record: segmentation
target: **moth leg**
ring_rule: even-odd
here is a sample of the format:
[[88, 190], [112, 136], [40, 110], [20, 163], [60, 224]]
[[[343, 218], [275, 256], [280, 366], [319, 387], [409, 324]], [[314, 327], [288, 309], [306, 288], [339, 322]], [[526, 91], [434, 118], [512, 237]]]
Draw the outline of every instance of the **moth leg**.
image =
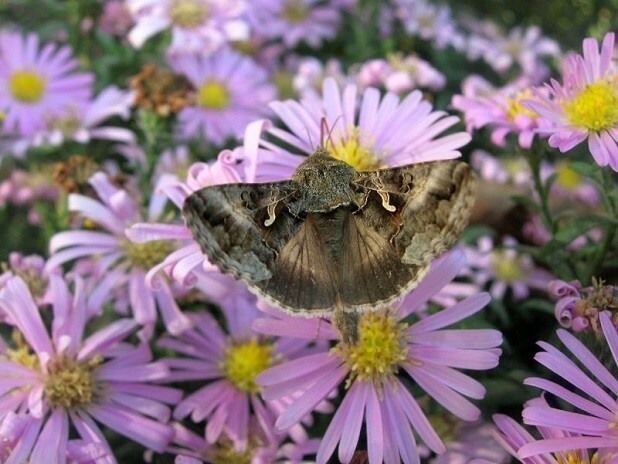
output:
[[382, 200], [382, 205], [386, 210], [390, 212], [394, 212], [396, 211], [396, 207], [394, 205], [390, 204], [390, 196], [388, 192], [381, 190], [376, 190], [376, 191], [381, 198]]
[[264, 222], [264, 226], [266, 227], [270, 227], [274, 222], [276, 218], [275, 210], [278, 203], [279, 202], [272, 202], [274, 203], [270, 203], [267, 207], [267, 211], [268, 217]]

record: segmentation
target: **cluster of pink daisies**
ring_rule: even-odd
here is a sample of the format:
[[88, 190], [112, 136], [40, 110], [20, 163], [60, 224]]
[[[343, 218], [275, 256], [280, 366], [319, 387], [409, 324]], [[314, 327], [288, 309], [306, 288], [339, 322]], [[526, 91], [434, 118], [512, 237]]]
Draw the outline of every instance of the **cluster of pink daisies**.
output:
[[[618, 52], [614, 34], [584, 39], [582, 53], [565, 53], [535, 26], [505, 31], [491, 22], [456, 18], [448, 7], [424, 0], [391, 0], [375, 8], [380, 38], [403, 34], [436, 49], [459, 53], [473, 66], [483, 62], [504, 80], [498, 86], [479, 74], [468, 74], [446, 111], [433, 104], [448, 84], [448, 74], [411, 49], [346, 63], [321, 55], [361, 13], [356, 0], [106, 0], [98, 14], [79, 23], [83, 34], [93, 29], [143, 61], [154, 60], [181, 84], [160, 88], [163, 96], [186, 87], [179, 110], [159, 113], [140, 105], [144, 96], [126, 81], [100, 82], [66, 42], [49, 41], [14, 25], [0, 29], [0, 160], [12, 166], [0, 182], [0, 206], [22, 212], [32, 227], [50, 231], [45, 257], [12, 250], [0, 273], [0, 464], [110, 464], [128, 461], [122, 448], [133, 447], [144, 462], [188, 464], [362, 463], [505, 464], [514, 459], [527, 464], [617, 464], [618, 460], [618, 288], [612, 282], [618, 219]], [[184, 200], [195, 191], [214, 184], [283, 181], [324, 142], [331, 155], [363, 171], [465, 157], [477, 173], [480, 188], [471, 228], [457, 247], [435, 260], [419, 285], [391, 307], [360, 315], [357, 342], [343, 339], [334, 319], [292, 317], [268, 305], [208, 261], [180, 216]], [[503, 330], [514, 317], [504, 308], [507, 301], [514, 307], [527, 305], [554, 317], [548, 331], [556, 343], [540, 342], [534, 375], [511, 361], [520, 334]], [[103, 151], [105, 158], [57, 169], [55, 176], [74, 187], [62, 189], [40, 162], [41, 154]], [[511, 388], [529, 387], [529, 401], [501, 412], [485, 406], [510, 382]], [[514, 371], [507, 383], [496, 383], [493, 372], [504, 362]], [[530, 208], [525, 217], [504, 217], [513, 200]], [[555, 262], [557, 252], [585, 257], [584, 262]], [[49, 226], [45, 211], [55, 210], [64, 228]], [[330, 133], [325, 143], [321, 129], [324, 119]], [[579, 222], [566, 214], [576, 204]], [[476, 144], [488, 128], [489, 144]], [[583, 148], [590, 156], [576, 158]]]

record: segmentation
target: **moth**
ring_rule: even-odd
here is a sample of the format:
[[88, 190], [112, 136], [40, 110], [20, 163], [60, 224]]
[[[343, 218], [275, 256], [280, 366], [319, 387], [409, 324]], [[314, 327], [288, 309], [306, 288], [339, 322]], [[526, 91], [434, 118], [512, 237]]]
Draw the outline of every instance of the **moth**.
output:
[[304, 161], [288, 181], [257, 184], [230, 184], [207, 187], [193, 193], [186, 200], [182, 211], [187, 225], [209, 260], [224, 272], [244, 281], [259, 295], [275, 306], [295, 315], [322, 317], [341, 311], [356, 313], [385, 307], [417, 285], [427, 272], [432, 260], [452, 246], [467, 223], [473, 203], [474, 177], [467, 163], [452, 160], [420, 163], [402, 167], [358, 173], [351, 165], [332, 157], [323, 146]]

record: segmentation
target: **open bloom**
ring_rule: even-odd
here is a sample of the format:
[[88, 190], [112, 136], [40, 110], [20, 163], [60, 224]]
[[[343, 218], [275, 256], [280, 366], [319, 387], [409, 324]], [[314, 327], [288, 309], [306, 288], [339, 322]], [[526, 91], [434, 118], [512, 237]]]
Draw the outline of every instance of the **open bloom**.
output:
[[78, 63], [71, 55], [69, 47], [58, 47], [52, 44], [46, 44], [40, 47], [39, 38], [34, 34], [23, 35], [12, 32], [0, 32], [0, 111], [5, 113], [2, 124], [3, 131], [17, 136], [27, 137], [44, 128], [47, 118], [55, 116], [65, 110], [69, 104], [84, 104], [89, 100], [92, 90], [93, 74], [76, 72]]
[[[147, 334], [151, 332], [157, 319], [157, 307], [168, 330], [176, 335], [191, 326], [190, 321], [180, 310], [174, 299], [173, 288], [167, 280], [159, 276], [152, 287], [146, 284], [146, 272], [173, 250], [173, 244], [159, 241], [137, 244], [130, 241], [124, 231], [133, 224], [142, 221], [138, 203], [128, 192], [112, 184], [105, 174], [98, 173], [90, 178], [90, 184], [99, 197], [99, 201], [81, 194], [69, 194], [69, 210], [79, 214], [102, 230], [74, 230], [57, 233], [50, 241], [50, 251], [52, 255], [47, 264], [47, 269], [52, 269], [64, 263], [78, 259], [91, 263], [99, 280], [89, 299], [90, 312], [98, 311], [112, 290], [120, 290], [124, 299], [128, 301], [136, 321], [145, 326]], [[163, 212], [165, 202], [161, 196], [153, 195], [149, 206], [148, 217], [154, 220]], [[116, 300], [116, 305], [120, 309], [122, 300]]]
[[[552, 453], [545, 453], [525, 458], [519, 458], [518, 461], [524, 464], [560, 464], [564, 463], [583, 464], [612, 464], [611, 455], [604, 452], [598, 453], [590, 453], [583, 449], [574, 448], [569, 450]], [[517, 450], [537, 439], [517, 422], [508, 416], [496, 414], [492, 417], [500, 433], [498, 437], [502, 445], [513, 457], [518, 458]], [[558, 439], [567, 440], [579, 436], [553, 427], [537, 427], [538, 433], [545, 439]], [[534, 407], [548, 407], [548, 402], [541, 396], [527, 402], [527, 406]]]
[[521, 103], [526, 99], [534, 98], [527, 79], [520, 79], [500, 88], [496, 88], [483, 78], [475, 74], [463, 80], [461, 95], [455, 95], [452, 100], [453, 107], [463, 112], [467, 130], [471, 131], [486, 127], [491, 128], [491, 139], [494, 144], [503, 147], [506, 143], [506, 137], [513, 132], [518, 138], [519, 145], [524, 148], [530, 148], [537, 130], [543, 122], [534, 111], [532, 111]]
[[336, 323], [317, 319], [299, 319], [272, 313], [273, 318], [258, 320], [254, 325], [261, 333], [282, 334], [311, 340], [324, 339], [337, 342], [332, 349], [282, 363], [269, 369], [258, 377], [257, 382], [264, 387], [264, 399], [275, 399], [300, 391], [304, 392], [279, 416], [276, 425], [282, 430], [296, 423], [345, 380], [348, 389], [323, 438], [317, 456], [318, 464], [326, 463], [339, 443], [339, 460], [344, 463], [351, 462], [364, 422], [366, 427], [369, 464], [411, 463], [420, 461], [414, 436], [418, 435], [429, 449], [437, 453], [445, 452], [445, 446], [416, 401], [400, 377], [404, 373], [432, 398], [458, 417], [467, 421], [476, 421], [481, 411], [464, 396], [479, 399], [485, 395], [485, 388], [477, 381], [462, 373], [458, 369], [486, 370], [496, 366], [500, 355], [501, 333], [494, 330], [455, 330], [448, 327], [481, 310], [490, 301], [486, 293], [475, 295], [411, 324], [407, 319], [455, 276], [465, 263], [462, 252], [453, 252], [436, 263], [428, 275], [398, 307], [364, 314], [358, 319], [357, 340], [343, 340]]
[[[0, 403], [0, 417], [4, 417], [0, 431], [0, 451], [5, 463], [30, 462], [56, 464], [65, 464], [70, 454], [70, 435], [95, 446], [98, 454], [106, 454], [96, 463], [115, 464], [113, 454], [97, 422], [155, 451], [163, 452], [174, 434], [172, 428], [166, 424], [171, 414], [169, 406], [178, 402], [182, 394], [178, 390], [151, 384], [165, 379], [170, 372], [162, 362], [152, 362], [152, 355], [146, 345], [133, 346], [125, 340], [139, 327], [133, 320], [119, 319], [86, 337], [85, 330], [88, 321], [84, 287], [79, 279], [73, 296], [61, 276], [51, 275], [53, 319], [51, 331], [46, 328], [30, 293], [21, 278], [13, 277], [7, 282], [0, 298], [0, 306], [15, 326], [13, 344], [2, 344]], [[12, 414], [28, 413], [32, 419], [22, 420]], [[22, 427], [15, 437], [17, 424]]]
[[479, 239], [476, 247], [466, 247], [466, 252], [469, 264], [468, 273], [474, 282], [481, 286], [489, 284], [492, 297], [496, 299], [502, 299], [510, 287], [514, 298], [520, 300], [527, 297], [532, 289], [544, 291], [552, 276], [549, 272], [537, 267], [529, 255], [521, 253], [514, 249], [517, 243], [512, 237], [505, 237], [502, 248], [494, 248], [493, 240], [489, 236], [484, 236]]
[[243, 0], [127, 0], [127, 6], [134, 19], [135, 23], [128, 36], [129, 41], [134, 47], [139, 48], [151, 37], [167, 29], [172, 29], [172, 40], [169, 48], [170, 52], [190, 53], [194, 52], [205, 53], [211, 53], [229, 40], [241, 40], [248, 37], [248, 25], [240, 18], [245, 10], [245, 4]]
[[587, 139], [589, 151], [598, 165], [611, 167], [614, 171], [618, 171], [618, 77], [616, 64], [613, 60], [615, 33], [607, 33], [599, 49], [599, 43], [593, 38], [586, 38], [583, 43], [583, 55], [570, 55], [565, 59], [562, 84], [553, 79], [547, 87], [549, 94], [544, 96], [539, 92], [538, 99], [524, 102], [524, 104], [552, 124], [542, 132], [549, 135], [549, 145], [563, 152], [569, 151]]
[[337, 28], [341, 20], [341, 12], [339, 7], [335, 6], [336, 1], [330, 0], [323, 2], [316, 0], [254, 0], [249, 11], [253, 27], [261, 34], [269, 38], [280, 38], [287, 47], [293, 47], [300, 42], [304, 41], [313, 47], [317, 47], [326, 39], [333, 39], [337, 32]]
[[[287, 435], [275, 431], [273, 422], [276, 414], [281, 411], [285, 403], [278, 401], [264, 401], [261, 396], [262, 389], [256, 382], [257, 376], [270, 366], [308, 353], [307, 342], [303, 340], [265, 337], [253, 332], [250, 326], [257, 315], [256, 298], [238, 284], [235, 291], [220, 302], [228, 331], [224, 331], [212, 315], [205, 312], [194, 314], [195, 328], [184, 333], [181, 338], [163, 337], [158, 343], [162, 347], [182, 354], [186, 357], [170, 358], [165, 361], [171, 369], [170, 382], [203, 380], [208, 383], [182, 400], [174, 411], [174, 418], [180, 420], [190, 415], [194, 422], [207, 421], [205, 436], [206, 442], [212, 445], [224, 436], [231, 440], [237, 451], [245, 451], [259, 444], [263, 446], [278, 440]], [[297, 427], [291, 434], [303, 433], [302, 427]], [[329, 411], [327, 403], [323, 403], [322, 411]]]
[[[460, 132], [437, 137], [460, 120], [441, 111], [433, 111], [432, 104], [423, 100], [421, 91], [413, 91], [402, 100], [396, 95], [388, 93], [382, 98], [377, 88], [367, 88], [363, 93], [361, 99], [357, 102], [357, 86], [349, 84], [342, 91], [334, 79], [328, 78], [323, 82], [322, 95], [311, 93], [304, 96], [300, 102], [290, 100], [273, 102], [269, 105], [288, 130], [272, 127], [268, 132], [304, 155], [311, 155], [323, 142], [332, 157], [340, 159], [360, 171], [392, 167], [427, 161], [453, 159], [462, 155], [457, 149], [470, 141], [469, 133]], [[269, 150], [258, 153], [256, 175], [260, 176], [262, 172], [279, 179], [291, 177], [293, 171], [305, 158], [290, 153], [271, 142], [263, 141], [262, 145]], [[322, 120], [329, 129], [327, 134], [321, 134]]]
[[[573, 360], [553, 346], [544, 342], [538, 342], [542, 349], [535, 357], [537, 361], [563, 380], [563, 384], [537, 377], [532, 377], [525, 380], [526, 385], [536, 387], [571, 405], [575, 411], [547, 405], [528, 405], [523, 412], [524, 423], [540, 427], [549, 427], [564, 432], [567, 436], [546, 438], [522, 446], [518, 451], [519, 458], [526, 458], [544, 453], [562, 452], [580, 449], [597, 449], [601, 452], [618, 450], [618, 438], [614, 432], [618, 415], [618, 406], [616, 402], [618, 391], [618, 380], [586, 346], [569, 332], [561, 329], [557, 331], [558, 337], [570, 353], [580, 364], [576, 364]], [[602, 332], [614, 362], [618, 366], [618, 332], [611, 320], [609, 312], [602, 312], [599, 317]], [[568, 436], [575, 433], [580, 436]]]
[[182, 110], [179, 115], [179, 127], [181, 135], [188, 138], [201, 136], [213, 144], [221, 144], [229, 137], [240, 137], [248, 123], [266, 114], [265, 107], [275, 96], [275, 89], [268, 80], [267, 72], [250, 59], [228, 49], [222, 49], [212, 56], [184, 55], [175, 57], [170, 61], [174, 71], [184, 75], [196, 88], [192, 104]]

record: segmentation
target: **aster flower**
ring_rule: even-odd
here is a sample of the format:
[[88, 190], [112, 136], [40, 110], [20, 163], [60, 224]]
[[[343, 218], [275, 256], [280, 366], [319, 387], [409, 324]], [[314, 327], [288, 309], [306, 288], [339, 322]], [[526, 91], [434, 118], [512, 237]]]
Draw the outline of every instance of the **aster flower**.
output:
[[308, 93], [319, 91], [325, 79], [329, 77], [335, 79], [338, 83], [342, 84], [348, 81], [348, 77], [344, 73], [341, 63], [337, 60], [331, 59], [325, 63], [314, 57], [303, 57], [301, 60], [296, 62], [291, 68], [295, 68], [292, 80], [292, 86], [295, 94], [303, 96]]
[[[550, 242], [553, 236], [546, 226], [541, 216], [537, 214], [530, 216], [526, 222], [522, 225], [522, 233], [525, 238], [536, 245], [542, 246]], [[601, 228], [596, 227], [589, 230], [572, 240], [566, 247], [570, 250], [577, 250], [591, 243], [597, 243], [603, 238], [603, 232]]]
[[465, 264], [463, 253], [454, 252], [441, 259], [401, 306], [384, 311], [364, 313], [358, 322], [358, 338], [356, 342], [343, 341], [335, 323], [323, 320], [294, 318], [281, 314], [257, 321], [253, 326], [261, 332], [273, 335], [281, 334], [310, 340], [321, 339], [335, 341], [336, 345], [330, 350], [295, 359], [270, 368], [258, 377], [257, 382], [264, 387], [263, 397], [267, 400], [276, 399], [300, 390], [302, 394], [277, 419], [276, 426], [282, 430], [296, 423], [345, 380], [348, 389], [322, 440], [317, 455], [317, 464], [326, 463], [339, 443], [339, 461], [349, 464], [355, 451], [363, 423], [366, 425], [369, 463], [418, 463], [419, 455], [414, 436], [418, 435], [429, 449], [437, 453], [445, 452], [445, 446], [398, 375], [404, 372], [422, 389], [446, 409], [465, 421], [476, 421], [481, 411], [464, 397], [479, 399], [485, 395], [484, 386], [456, 369], [486, 370], [497, 366], [500, 354], [501, 334], [494, 330], [455, 330], [446, 328], [481, 310], [489, 300], [488, 294], [478, 294], [411, 324], [406, 319], [425, 304], [427, 300], [454, 277]]
[[[299, 102], [289, 100], [271, 102], [270, 107], [279, 118], [290, 129], [286, 130], [273, 127], [268, 132], [304, 155], [313, 154], [321, 143], [321, 122], [325, 119], [329, 132], [325, 145], [331, 155], [349, 164], [358, 170], [368, 170], [405, 165], [419, 162], [457, 158], [462, 155], [457, 149], [470, 141], [469, 133], [460, 132], [436, 138], [441, 133], [458, 122], [458, 118], [439, 111], [433, 111], [430, 103], [422, 100], [421, 91], [414, 91], [401, 101], [393, 94], [386, 94], [382, 99], [377, 89], [369, 88], [364, 91], [360, 102], [357, 102], [357, 87], [351, 84], [346, 86], [342, 92], [334, 79], [328, 78], [324, 81], [322, 95], [309, 94]], [[266, 173], [274, 178], [283, 179], [291, 177], [293, 170], [305, 159], [286, 151], [271, 142], [263, 141], [262, 145], [268, 150], [259, 153], [256, 162], [256, 176]]]
[[[595, 279], [592, 286], [584, 287], [578, 281], [566, 282], [559, 280], [551, 281], [548, 285], [548, 291], [555, 301], [555, 317], [562, 326], [575, 332], [592, 332], [600, 336], [601, 330], [599, 315], [605, 311], [615, 312], [618, 308], [618, 286], [608, 285], [601, 281]], [[618, 319], [615, 315], [611, 319], [614, 325], [618, 328]]]
[[109, 35], [120, 37], [124, 37], [134, 24], [133, 19], [125, 1], [121, 0], [106, 0], [98, 23], [98, 29]]
[[0, 32], [0, 108], [5, 114], [2, 124], [2, 130], [7, 133], [22, 137], [29, 137], [45, 127], [46, 119], [57, 115], [65, 110], [69, 104], [84, 104], [89, 100], [92, 90], [93, 74], [76, 72], [78, 63], [71, 55], [71, 50], [66, 46], [61, 47], [51, 44], [44, 44], [41, 48], [38, 37], [34, 34], [22, 35], [17, 32]]
[[583, 55], [570, 55], [565, 60], [562, 74], [563, 80], [562, 84], [553, 80], [547, 85], [548, 95], [538, 94], [537, 98], [523, 103], [530, 109], [536, 112], [550, 123], [550, 127], [543, 130], [544, 134], [549, 135], [549, 145], [565, 153], [587, 139], [588, 148], [598, 166], [610, 166], [614, 171], [618, 171], [618, 83], [616, 64], [613, 58], [615, 33], [606, 34], [600, 47], [596, 39], [588, 38], [583, 41]]
[[453, 434], [450, 438], [445, 440], [446, 448], [446, 452], [430, 460], [429, 464], [507, 464], [510, 460], [508, 454], [494, 437], [494, 430], [491, 424], [485, 422], [467, 423], [463, 423], [459, 421], [449, 421], [456, 423], [451, 425], [447, 422], [445, 427], [452, 429], [447, 432]]
[[24, 255], [18, 252], [10, 252], [8, 262], [2, 265], [2, 274], [0, 274], [0, 290], [13, 276], [19, 276], [27, 286], [32, 296], [38, 305], [46, 304], [53, 300], [50, 292], [49, 275], [45, 268], [45, 262], [44, 258], [38, 255]]
[[132, 92], [121, 90], [113, 85], [106, 88], [91, 101], [82, 106], [69, 102], [64, 110], [46, 119], [44, 128], [32, 136], [29, 142], [30, 146], [55, 145], [60, 145], [68, 139], [83, 144], [87, 144], [93, 139], [104, 140], [126, 144], [132, 144], [136, 142], [135, 136], [131, 130], [121, 127], [107, 126], [99, 127], [102, 122], [113, 117], [119, 117], [125, 120], [129, 118], [134, 100], [134, 96]]
[[[564, 432], [567, 436], [546, 438], [532, 443], [524, 444], [518, 451], [519, 458], [526, 458], [544, 453], [553, 453], [581, 449], [597, 449], [601, 452], [605, 451], [614, 452], [618, 449], [618, 439], [614, 432], [618, 408], [615, 398], [618, 393], [618, 380], [588, 348], [569, 332], [559, 328], [557, 332], [558, 337], [570, 353], [580, 364], [577, 364], [566, 355], [550, 344], [543, 342], [538, 342], [542, 349], [535, 357], [537, 361], [566, 382], [562, 385], [553, 381], [535, 377], [528, 378], [523, 383], [540, 389], [572, 406], [574, 411], [546, 405], [528, 405], [523, 412], [524, 423], [540, 427], [549, 427]], [[605, 311], [599, 315], [601, 330], [615, 364], [618, 364], [618, 334], [609, 312]], [[582, 436], [568, 436], [575, 434]]]
[[465, 46], [465, 39], [454, 20], [450, 8], [445, 5], [437, 5], [425, 0], [395, 0], [395, 15], [401, 21], [406, 32], [413, 36], [418, 36], [425, 40], [430, 40], [435, 44], [437, 48], [444, 48], [449, 45], [458, 50], [462, 50]]
[[57, 188], [51, 183], [49, 173], [31, 168], [28, 172], [20, 169], [13, 169], [7, 178], [0, 183], [0, 206], [13, 205], [23, 210], [27, 210], [27, 219], [30, 224], [39, 224], [40, 220], [39, 214], [35, 207], [38, 202], [52, 202], [56, 200], [59, 193]]
[[446, 83], [446, 77], [426, 61], [413, 54], [406, 56], [399, 54], [393, 54], [386, 59], [374, 59], [362, 64], [357, 71], [357, 82], [362, 87], [383, 87], [388, 91], [400, 95], [408, 92], [416, 88], [427, 88], [434, 91], [442, 89]]
[[[181, 420], [188, 416], [195, 422], [207, 421], [205, 433], [206, 442], [212, 445], [225, 436], [231, 439], [237, 451], [247, 451], [255, 442], [267, 444], [286, 436], [276, 432], [273, 427], [274, 417], [283, 407], [280, 401], [264, 401], [260, 395], [261, 389], [254, 379], [266, 369], [281, 362], [310, 352], [305, 341], [282, 338], [275, 339], [261, 336], [252, 331], [251, 325], [257, 314], [256, 298], [238, 284], [237, 289], [220, 302], [228, 332], [224, 332], [213, 316], [205, 312], [193, 314], [195, 329], [185, 332], [181, 338], [163, 337], [159, 342], [159, 346], [185, 355], [185, 357], [170, 358], [165, 361], [172, 371], [169, 380], [174, 382], [199, 380], [208, 382], [205, 386], [190, 394], [179, 403], [174, 413], [174, 419]], [[297, 427], [290, 434], [303, 433], [302, 427]], [[321, 411], [329, 411], [328, 404], [324, 402]], [[311, 419], [307, 416], [306, 420], [309, 424]], [[255, 425], [258, 429], [252, 434]]]
[[[517, 450], [527, 444], [533, 443], [536, 439], [522, 426], [510, 417], [496, 413], [493, 418], [499, 433], [498, 437], [504, 449], [508, 451], [513, 457], [518, 458]], [[610, 460], [610, 456], [604, 453], [592, 455], [585, 450], [575, 449], [554, 453], [546, 453], [517, 460], [524, 464], [559, 464], [563, 463], [590, 464], [613, 464]], [[537, 431], [544, 439], [562, 439], [566, 440], [578, 436], [567, 432], [565, 432], [554, 427], [538, 427]], [[526, 406], [537, 407], [548, 407], [547, 401], [542, 397], [528, 401]]]
[[534, 97], [531, 87], [526, 79], [522, 79], [512, 82], [501, 88], [496, 88], [483, 78], [475, 74], [466, 78], [462, 84], [462, 94], [453, 96], [452, 106], [463, 113], [468, 131], [473, 131], [485, 127], [492, 128], [491, 139], [494, 144], [503, 147], [506, 143], [506, 137], [511, 133], [517, 135], [519, 145], [523, 148], [530, 148], [537, 130], [546, 123], [535, 113], [523, 105], [523, 101]]
[[153, 36], [167, 29], [172, 29], [172, 39], [169, 48], [169, 52], [192, 53], [190, 52], [211, 53], [230, 40], [241, 40], [248, 37], [248, 27], [246, 23], [241, 17], [245, 11], [245, 2], [241, 0], [128, 0], [127, 5], [133, 17], [135, 25], [128, 34], [129, 41], [135, 48], [141, 48], [146, 41]]
[[[161, 242], [153, 242], [146, 244], [135, 244], [126, 238], [125, 229], [142, 220], [137, 202], [128, 192], [117, 187], [111, 183], [105, 174], [98, 173], [90, 178], [90, 184], [98, 196], [99, 201], [80, 194], [71, 194], [68, 199], [69, 210], [94, 223], [100, 230], [74, 230], [57, 233], [50, 241], [50, 251], [52, 255], [47, 264], [47, 269], [53, 269], [63, 264], [77, 259], [91, 263], [99, 279], [96, 289], [92, 291], [93, 296], [89, 312], [99, 311], [102, 300], [107, 298], [111, 289], [122, 289], [137, 322], [146, 327], [146, 333], [151, 333], [157, 318], [157, 306], [168, 331], [177, 334], [191, 326], [190, 321], [180, 310], [174, 299], [174, 289], [166, 279], [161, 277], [157, 278], [153, 289], [146, 284], [146, 272], [168, 254], [172, 249], [172, 244]], [[149, 204], [148, 217], [153, 220], [160, 216], [165, 204], [161, 196], [153, 195]]]
[[171, 60], [172, 69], [185, 76], [195, 88], [194, 102], [182, 110], [179, 115], [179, 127], [182, 136], [188, 138], [202, 136], [208, 141], [214, 144], [221, 144], [229, 137], [240, 137], [248, 123], [264, 114], [265, 105], [275, 97], [275, 88], [269, 83], [267, 73], [250, 59], [228, 49], [224, 49], [211, 56], [205, 57], [194, 55], [185, 55], [176, 57]]
[[478, 241], [476, 247], [467, 247], [465, 251], [468, 256], [469, 267], [468, 272], [474, 282], [482, 286], [490, 284], [490, 293], [494, 299], [503, 299], [509, 287], [515, 299], [520, 300], [527, 297], [532, 289], [544, 291], [552, 276], [549, 272], [537, 267], [530, 256], [516, 251], [517, 242], [512, 237], [506, 237], [503, 241], [503, 246], [496, 249], [491, 238], [483, 235]]
[[557, 57], [560, 53], [560, 48], [556, 41], [543, 36], [541, 30], [536, 25], [525, 28], [517, 27], [513, 28], [505, 35], [499, 30], [494, 28], [486, 37], [477, 38], [476, 47], [480, 48], [480, 53], [485, 61], [494, 69], [499, 72], [506, 72], [514, 63], [518, 63], [525, 75], [532, 76], [539, 73], [539, 68], [543, 68], [542, 57]]
[[[171, 415], [169, 407], [180, 399], [181, 393], [175, 389], [153, 385], [149, 382], [165, 380], [169, 372], [164, 363], [152, 362], [152, 355], [146, 345], [134, 346], [124, 341], [138, 328], [134, 320], [120, 319], [86, 337], [87, 311], [83, 284], [78, 279], [73, 296], [62, 278], [53, 274], [50, 278], [53, 289], [53, 319], [51, 332], [47, 330], [31, 295], [21, 278], [15, 277], [8, 280], [0, 298], [0, 306], [15, 326], [16, 334], [13, 345], [3, 344], [1, 404], [0, 417], [4, 417], [3, 426], [11, 413], [29, 413], [33, 420], [23, 423], [20, 437], [0, 435], [0, 446], [7, 463], [40, 462], [63, 464], [68, 461], [70, 435], [76, 434], [80, 439], [104, 449], [107, 455], [101, 462], [112, 464], [116, 462], [97, 422], [152, 450], [162, 453], [173, 435], [173, 430], [166, 423]], [[11, 427], [0, 427], [0, 431], [9, 434], [16, 431]]]
[[551, 185], [550, 194], [553, 200], [570, 204], [574, 202], [581, 203], [592, 206], [598, 205], [601, 199], [600, 193], [597, 186], [591, 181], [587, 179], [572, 168], [572, 164], [565, 160], [561, 160], [552, 165], [544, 162], [541, 166], [541, 178], [546, 182], [552, 176], [556, 177]]
[[525, 187], [527, 190], [532, 187], [532, 174], [526, 160], [521, 156], [494, 156], [483, 150], [474, 150], [471, 155], [470, 159], [470, 163], [481, 179], [500, 184], [508, 184]]
[[334, 1], [328, 0], [324, 3], [317, 0], [254, 0], [249, 11], [250, 21], [255, 29], [266, 37], [274, 39], [281, 39], [287, 47], [295, 47], [301, 40], [313, 47], [318, 47], [324, 40], [334, 38], [341, 19], [341, 13]]

